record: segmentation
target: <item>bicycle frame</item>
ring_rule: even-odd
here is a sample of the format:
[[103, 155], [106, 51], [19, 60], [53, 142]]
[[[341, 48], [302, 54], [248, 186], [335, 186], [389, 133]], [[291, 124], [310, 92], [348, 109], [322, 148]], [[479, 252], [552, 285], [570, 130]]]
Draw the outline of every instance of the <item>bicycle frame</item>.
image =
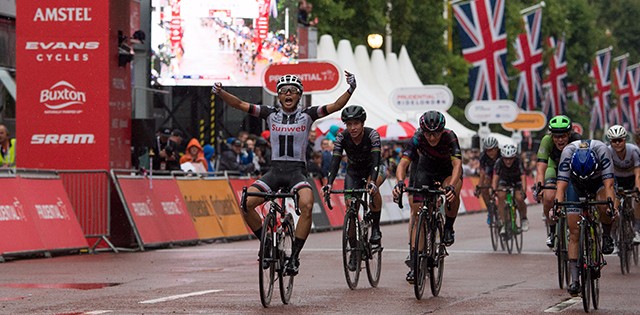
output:
[[513, 244], [515, 240], [517, 252], [522, 253], [523, 234], [520, 227], [520, 223], [518, 219], [518, 215], [516, 203], [514, 199], [515, 193], [515, 185], [509, 185], [508, 187], [498, 188], [496, 191], [506, 192], [505, 201], [505, 205], [507, 209], [506, 213], [502, 214], [508, 216], [504, 218], [505, 231], [506, 233], [502, 239], [502, 241], [507, 249], [508, 253], [511, 254], [513, 250]]

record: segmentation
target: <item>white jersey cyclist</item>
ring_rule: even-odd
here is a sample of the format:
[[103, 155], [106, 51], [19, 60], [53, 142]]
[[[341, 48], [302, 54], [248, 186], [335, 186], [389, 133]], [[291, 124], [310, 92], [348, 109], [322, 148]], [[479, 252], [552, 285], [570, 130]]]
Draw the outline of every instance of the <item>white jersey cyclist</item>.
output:
[[614, 169], [614, 174], [616, 178], [621, 177], [633, 177], [635, 168], [640, 167], [640, 150], [637, 146], [632, 144], [626, 143], [625, 148], [625, 154], [624, 158], [620, 158], [615, 152], [611, 145], [608, 146], [611, 152]]

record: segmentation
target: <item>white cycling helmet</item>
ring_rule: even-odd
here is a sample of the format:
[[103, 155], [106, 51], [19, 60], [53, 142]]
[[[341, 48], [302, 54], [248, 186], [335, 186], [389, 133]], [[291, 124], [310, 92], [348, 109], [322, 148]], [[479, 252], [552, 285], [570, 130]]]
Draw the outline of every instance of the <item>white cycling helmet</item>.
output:
[[505, 144], [501, 149], [501, 153], [502, 157], [507, 158], [511, 158], [516, 156], [517, 150], [516, 146], [512, 144]]
[[625, 128], [623, 126], [619, 125], [615, 125], [611, 127], [610, 127], [607, 132], [607, 137], [609, 140], [613, 139], [626, 138], [627, 136], [627, 132]]
[[495, 137], [491, 136], [490, 136], [483, 139], [483, 146], [485, 150], [488, 149], [492, 149], [498, 147], [498, 141]]
[[296, 86], [299, 90], [300, 89], [301, 94], [303, 91], [303, 87], [302, 82], [298, 76], [290, 74], [286, 74], [279, 78], [276, 89], [279, 90], [281, 86], [290, 85]]

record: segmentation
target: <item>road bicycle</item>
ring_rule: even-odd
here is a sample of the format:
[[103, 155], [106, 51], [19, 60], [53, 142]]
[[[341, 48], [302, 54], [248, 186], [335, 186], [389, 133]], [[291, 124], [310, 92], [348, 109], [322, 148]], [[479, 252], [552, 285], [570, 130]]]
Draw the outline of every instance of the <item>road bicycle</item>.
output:
[[598, 205], [606, 205], [613, 210], [613, 203], [611, 199], [604, 201], [594, 201], [594, 196], [589, 196], [586, 198], [582, 197], [576, 202], [567, 201], [563, 202], [554, 201], [554, 209], [558, 209], [558, 207], [576, 206], [581, 209], [579, 223], [579, 243], [578, 266], [580, 270], [580, 284], [584, 311], [589, 313], [591, 301], [593, 304], [593, 308], [598, 310], [599, 302], [599, 279], [601, 275], [601, 269], [607, 264], [602, 253], [602, 243], [601, 239], [602, 231], [599, 221], [599, 213], [596, 207]]
[[[567, 288], [571, 281], [571, 276], [569, 271], [568, 244], [569, 233], [565, 209], [561, 209], [557, 214], [557, 218], [555, 226], [554, 237], [553, 241], [554, 245], [553, 250], [556, 256], [557, 260], [558, 280], [559, 288], [563, 290], [566, 284]], [[536, 187], [534, 187], [534, 194], [545, 189], [552, 190], [557, 190], [556, 186], [550, 186], [542, 185], [539, 181]], [[547, 223], [547, 230], [549, 227]]]
[[633, 200], [638, 200], [638, 191], [637, 188], [630, 190], [618, 189], [617, 194], [620, 199], [620, 207], [619, 209], [620, 217], [618, 221], [617, 236], [618, 255], [620, 259], [620, 265], [622, 274], [629, 273], [629, 267], [632, 255], [634, 255], [634, 249], [638, 250], [633, 241], [635, 234], [634, 225], [635, 221], [633, 204]]
[[286, 263], [290, 260], [292, 252], [292, 247], [295, 236], [295, 226], [292, 214], [287, 212], [285, 202], [287, 198], [293, 199], [296, 214], [300, 214], [297, 189], [293, 189], [291, 193], [283, 193], [282, 190], [275, 192], [248, 192], [247, 187], [243, 187], [241, 202], [241, 207], [246, 213], [246, 197], [253, 196], [264, 198], [265, 202], [269, 202], [269, 211], [264, 218], [262, 228], [262, 234], [260, 238], [259, 261], [259, 283], [261, 303], [265, 308], [269, 306], [273, 293], [274, 285], [277, 279], [279, 286], [281, 299], [284, 304], [288, 304], [293, 290], [294, 279], [294, 275], [286, 274], [285, 269]]
[[[497, 212], [497, 208], [495, 203], [495, 199], [492, 195], [486, 205], [488, 213], [488, 223], [490, 232], [492, 247], [495, 252], [500, 244], [503, 250], [504, 250], [503, 244], [500, 240], [500, 226], [501, 226]], [[489, 186], [480, 186], [476, 186], [476, 190], [480, 191], [483, 190], [489, 190], [493, 187]]]
[[[325, 193], [325, 202], [330, 209], [333, 209], [331, 203], [330, 194], [344, 194], [349, 196], [349, 206], [344, 218], [342, 241], [343, 267], [346, 281], [350, 289], [354, 290], [358, 284], [360, 272], [362, 268], [362, 261], [364, 261], [366, 266], [368, 281], [372, 287], [377, 287], [380, 278], [382, 263], [382, 255], [383, 247], [379, 244], [371, 244], [369, 240], [369, 235], [371, 234], [372, 222], [371, 211], [367, 200], [370, 198], [368, 189], [346, 189], [342, 190], [331, 190]], [[353, 256], [354, 262], [349, 263]]]
[[499, 188], [495, 191], [501, 191], [506, 192], [505, 201], [505, 207], [504, 212], [507, 216], [504, 221], [505, 234], [501, 236], [501, 241], [507, 249], [508, 253], [512, 255], [513, 249], [514, 242], [515, 244], [517, 252], [521, 253], [523, 245], [523, 234], [521, 228], [521, 218], [514, 199], [515, 191], [515, 185], [510, 185], [507, 187]]
[[[430, 285], [433, 296], [438, 296], [442, 283], [444, 267], [444, 259], [448, 254], [443, 240], [444, 236], [444, 220], [443, 216], [444, 208], [448, 205], [444, 196], [446, 192], [438, 187], [422, 186], [421, 188], [405, 187], [403, 191], [424, 196], [422, 205], [418, 213], [418, 217], [412, 226], [411, 234], [413, 237], [413, 241], [410, 245], [410, 251], [415, 279], [413, 283], [415, 296], [419, 300], [421, 299], [425, 288], [427, 274], [429, 275]], [[400, 208], [402, 208], [402, 191], [397, 201]]]

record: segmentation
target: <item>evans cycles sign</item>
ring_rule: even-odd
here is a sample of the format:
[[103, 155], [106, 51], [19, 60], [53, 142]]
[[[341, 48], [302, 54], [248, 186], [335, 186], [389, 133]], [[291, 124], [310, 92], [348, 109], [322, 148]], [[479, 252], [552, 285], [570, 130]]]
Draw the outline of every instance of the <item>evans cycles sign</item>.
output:
[[302, 80], [304, 93], [323, 92], [330, 91], [336, 88], [339, 84], [341, 76], [340, 72], [337, 66], [330, 62], [301, 61], [296, 64], [272, 64], [264, 71], [263, 78], [263, 85], [267, 92], [274, 95], [277, 95], [276, 87], [278, 79], [282, 76], [288, 74], [296, 75]]

